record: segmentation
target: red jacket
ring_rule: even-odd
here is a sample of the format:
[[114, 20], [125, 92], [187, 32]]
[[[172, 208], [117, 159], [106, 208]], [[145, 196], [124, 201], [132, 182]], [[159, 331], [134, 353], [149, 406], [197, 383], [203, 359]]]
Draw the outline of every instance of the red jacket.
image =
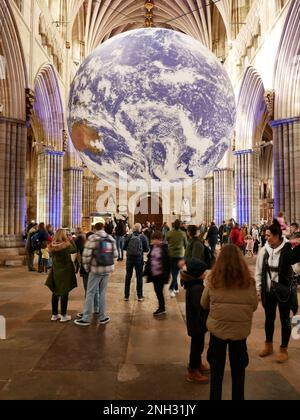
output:
[[244, 245], [244, 239], [242, 233], [242, 231], [238, 228], [234, 227], [231, 231], [230, 237], [231, 243], [239, 247], [245, 246]]

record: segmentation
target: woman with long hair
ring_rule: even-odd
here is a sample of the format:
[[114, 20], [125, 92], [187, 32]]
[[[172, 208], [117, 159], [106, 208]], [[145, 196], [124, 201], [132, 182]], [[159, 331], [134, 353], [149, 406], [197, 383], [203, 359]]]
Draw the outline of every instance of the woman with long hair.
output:
[[[77, 248], [73, 241], [70, 241], [63, 229], [58, 229], [50, 246], [50, 253], [52, 257], [52, 267], [49, 273], [46, 283], [47, 287], [52, 291], [52, 314], [51, 321], [55, 321], [60, 320], [60, 322], [66, 322], [71, 320], [71, 316], [67, 315], [68, 297], [71, 290], [77, 286], [77, 282], [76, 278], [74, 265], [71, 259], [71, 254], [77, 253]], [[61, 315], [58, 314], [58, 310], [59, 298], [61, 303]]]
[[283, 236], [282, 227], [279, 221], [275, 219], [272, 225], [267, 228], [266, 235], [267, 242], [260, 252], [256, 262], [256, 270], [255, 275], [257, 292], [265, 311], [265, 331], [266, 339], [264, 347], [259, 354], [260, 357], [265, 357], [273, 354], [273, 343], [274, 327], [276, 316], [276, 310], [278, 305], [280, 315], [281, 325], [281, 344], [279, 353], [276, 358], [277, 363], [283, 363], [288, 360], [288, 352], [287, 350], [291, 333], [291, 327], [290, 314], [291, 310], [296, 311], [297, 302], [295, 303], [292, 287], [293, 279], [293, 273], [292, 264], [298, 262], [297, 249], [293, 251], [290, 242]]
[[246, 341], [251, 331], [253, 312], [257, 309], [258, 301], [254, 282], [240, 249], [232, 243], [223, 247], [213, 268], [207, 279], [207, 283], [201, 299], [201, 306], [209, 312], [207, 323], [207, 328], [210, 333], [210, 340], [207, 358], [210, 364], [211, 371], [210, 394], [210, 400], [221, 400], [222, 394], [222, 385], [226, 358], [227, 346], [228, 344], [232, 381], [232, 400], [244, 400], [245, 369], [249, 362]]

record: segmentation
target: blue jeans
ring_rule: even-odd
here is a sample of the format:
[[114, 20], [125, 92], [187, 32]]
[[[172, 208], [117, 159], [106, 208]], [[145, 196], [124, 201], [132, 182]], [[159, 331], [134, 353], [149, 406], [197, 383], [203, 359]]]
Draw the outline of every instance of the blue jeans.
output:
[[[107, 316], [105, 312], [106, 308], [106, 291], [108, 283], [109, 275], [108, 273], [104, 274], [100, 274], [90, 273], [89, 276], [87, 288], [86, 297], [82, 320], [85, 321], [89, 321], [91, 315], [93, 310], [93, 306], [95, 312], [99, 312], [99, 319], [102, 320], [106, 318]], [[98, 301], [99, 308], [94, 307], [94, 303]], [[96, 298], [98, 294], [98, 299]]]
[[116, 236], [116, 244], [118, 253], [118, 257], [119, 259], [123, 259], [123, 252], [124, 240], [124, 236]]
[[135, 269], [137, 281], [137, 285], [136, 290], [138, 298], [142, 298], [143, 296], [143, 281], [142, 277], [143, 267], [144, 263], [143, 256], [139, 257], [135, 257], [133, 258], [127, 257], [126, 264], [125, 290], [124, 294], [126, 298], [128, 298], [130, 294], [130, 285], [133, 272], [134, 267]]
[[178, 290], [178, 280], [177, 282], [179, 272], [180, 270], [178, 266], [178, 262], [183, 258], [171, 258], [171, 268], [172, 280], [170, 284], [169, 290]]

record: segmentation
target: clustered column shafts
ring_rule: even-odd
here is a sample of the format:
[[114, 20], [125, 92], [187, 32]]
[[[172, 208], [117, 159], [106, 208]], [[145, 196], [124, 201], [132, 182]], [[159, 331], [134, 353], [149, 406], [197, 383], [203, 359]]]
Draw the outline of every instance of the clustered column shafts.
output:
[[63, 226], [74, 229], [81, 226], [82, 222], [82, 192], [83, 172], [83, 168], [69, 168], [64, 170], [64, 209]]
[[232, 169], [218, 169], [214, 171], [214, 217], [215, 221], [218, 226], [222, 224], [223, 220], [228, 221], [232, 216], [233, 205], [234, 199], [234, 177]]
[[0, 125], [0, 157], [1, 161], [0, 170], [0, 247], [17, 247], [23, 245], [22, 238], [22, 234], [25, 224], [25, 188], [26, 148], [26, 143], [27, 131], [24, 122], [1, 118]]
[[245, 223], [249, 226], [254, 223], [259, 223], [260, 218], [259, 209], [259, 154], [252, 150], [243, 150], [235, 153], [235, 180], [236, 196], [237, 214], [238, 222], [241, 224]]
[[290, 223], [300, 220], [300, 118], [297, 118], [288, 120], [276, 121], [271, 123], [273, 130], [274, 171], [274, 204], [275, 216], [282, 210]]
[[89, 177], [83, 176], [83, 180], [82, 187], [83, 185], [82, 196], [82, 226], [84, 230], [89, 230], [91, 226], [90, 225], [90, 217], [92, 212], [93, 214], [95, 205], [95, 200], [94, 177]]
[[204, 192], [205, 190], [204, 197], [204, 220], [208, 223], [210, 224], [214, 219], [214, 180], [213, 176], [204, 179]]
[[62, 223], [62, 177], [63, 159], [64, 153], [45, 149], [38, 155], [37, 188], [37, 221], [51, 224], [56, 229], [61, 227]]

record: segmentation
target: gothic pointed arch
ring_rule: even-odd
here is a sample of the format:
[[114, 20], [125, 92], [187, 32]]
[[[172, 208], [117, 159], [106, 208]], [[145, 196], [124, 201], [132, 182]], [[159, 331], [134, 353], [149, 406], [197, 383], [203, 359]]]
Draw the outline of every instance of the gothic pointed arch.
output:
[[15, 247], [22, 246], [22, 235], [25, 219], [25, 168], [26, 146], [26, 102], [27, 74], [22, 45], [10, 2], [6, 0], [1, 0], [0, 5], [0, 157], [1, 161], [0, 170], [0, 248]]
[[[271, 162], [273, 154], [272, 139], [272, 131], [268, 123], [270, 123], [272, 111], [267, 106], [265, 88], [260, 74], [252, 67], [248, 67], [244, 76], [241, 87], [238, 102], [237, 111], [235, 167], [236, 201], [237, 215], [239, 222], [248, 224], [257, 223], [261, 219], [262, 212], [257, 204], [260, 202], [261, 209], [265, 209], [267, 214], [272, 208], [272, 197], [273, 183], [272, 166]], [[265, 179], [259, 176], [265, 171]]]
[[282, 37], [279, 46], [275, 69], [274, 83], [276, 95], [275, 110], [275, 120], [280, 120], [288, 118], [300, 117], [300, 0], [293, 0], [291, 4], [286, 20], [282, 34]]
[[26, 99], [25, 90], [28, 84], [27, 73], [22, 46], [19, 34], [9, 0], [5, 0], [0, 2], [0, 84], [0, 102], [2, 106], [2, 111], [0, 115], [6, 117], [20, 120], [25, 122], [26, 118]]
[[62, 151], [64, 147], [63, 145], [64, 137], [64, 112], [58, 80], [54, 67], [50, 64], [45, 64], [40, 69], [35, 79], [34, 89], [35, 95], [34, 111], [32, 119], [32, 126], [38, 142], [52, 149]]
[[266, 103], [264, 98], [265, 90], [262, 79], [258, 72], [252, 67], [247, 68], [241, 87], [238, 100], [237, 111], [236, 138], [236, 145], [235, 143], [236, 150], [249, 150], [259, 146], [259, 143], [262, 137], [262, 134], [270, 118], [268, 112]]

